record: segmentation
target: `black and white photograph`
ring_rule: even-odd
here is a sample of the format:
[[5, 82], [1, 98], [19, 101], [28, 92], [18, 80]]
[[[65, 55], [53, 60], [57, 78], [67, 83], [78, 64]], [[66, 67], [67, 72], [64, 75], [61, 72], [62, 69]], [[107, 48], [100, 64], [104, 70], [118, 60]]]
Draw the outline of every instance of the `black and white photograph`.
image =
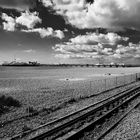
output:
[[0, 0], [0, 140], [140, 140], [140, 0]]

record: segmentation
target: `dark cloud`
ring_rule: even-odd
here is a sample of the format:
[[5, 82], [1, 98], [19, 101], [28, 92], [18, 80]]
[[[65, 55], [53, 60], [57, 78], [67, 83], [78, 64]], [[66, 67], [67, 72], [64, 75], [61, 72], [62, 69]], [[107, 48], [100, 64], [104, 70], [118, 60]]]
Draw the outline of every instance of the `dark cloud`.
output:
[[0, 7], [8, 9], [14, 9], [21, 10], [25, 10], [35, 7], [36, 5], [37, 0], [0, 0]]
[[61, 16], [56, 14], [56, 12], [52, 9], [48, 7], [46, 8], [42, 3], [42, 2], [37, 1], [37, 6], [33, 9], [31, 10], [34, 11], [35, 11], [39, 13], [39, 16], [41, 20], [42, 18], [42, 23], [37, 25], [37, 27], [43, 27], [48, 28], [46, 27], [51, 27], [56, 30], [56, 29], [65, 30], [63, 29], [72, 27], [70, 25], [66, 25], [64, 18]]
[[93, 0], [85, 0], [89, 3], [93, 3], [95, 1]]

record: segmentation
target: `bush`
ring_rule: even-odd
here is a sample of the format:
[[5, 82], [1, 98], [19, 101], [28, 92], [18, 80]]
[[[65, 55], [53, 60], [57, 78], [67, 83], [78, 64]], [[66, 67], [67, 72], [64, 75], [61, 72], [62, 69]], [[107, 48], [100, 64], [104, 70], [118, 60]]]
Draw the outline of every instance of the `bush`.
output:
[[8, 106], [20, 107], [21, 105], [19, 101], [12, 98], [13, 97], [9, 97], [6, 99], [7, 105]]
[[3, 94], [0, 98], [0, 104], [5, 104], [5, 96]]
[[0, 105], [0, 115], [2, 115], [4, 113], [9, 111], [9, 108], [5, 106]]
[[69, 99], [67, 103], [71, 104], [75, 102], [76, 102], [78, 101], [74, 98], [71, 98], [70, 101]]
[[3, 94], [0, 98], [0, 105], [5, 106], [12, 107], [10, 106], [19, 107], [21, 106], [21, 103], [17, 100], [12, 97], [11, 96], [7, 97], [4, 95]]

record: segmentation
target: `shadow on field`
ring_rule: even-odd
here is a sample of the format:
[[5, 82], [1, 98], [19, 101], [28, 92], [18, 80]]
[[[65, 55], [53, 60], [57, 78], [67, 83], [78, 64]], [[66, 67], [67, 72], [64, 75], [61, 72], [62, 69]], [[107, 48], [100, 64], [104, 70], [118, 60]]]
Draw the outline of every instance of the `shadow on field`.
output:
[[5, 95], [1, 95], [3, 96], [0, 96], [0, 115], [1, 115], [9, 111], [10, 107], [21, 107], [21, 103], [17, 100], [12, 97], [8, 96], [10, 97], [6, 97]]

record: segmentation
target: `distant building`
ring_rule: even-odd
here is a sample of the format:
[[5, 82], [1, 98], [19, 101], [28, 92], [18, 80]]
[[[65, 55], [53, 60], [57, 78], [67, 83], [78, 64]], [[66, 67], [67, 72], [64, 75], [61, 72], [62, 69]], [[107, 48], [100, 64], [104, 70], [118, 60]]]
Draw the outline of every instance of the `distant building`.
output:
[[28, 63], [26, 62], [21, 62], [14, 61], [10, 62], [8, 64], [8, 62], [1, 64], [4, 66], [39, 66], [41, 64], [36, 61], [34, 62], [29, 61]]

